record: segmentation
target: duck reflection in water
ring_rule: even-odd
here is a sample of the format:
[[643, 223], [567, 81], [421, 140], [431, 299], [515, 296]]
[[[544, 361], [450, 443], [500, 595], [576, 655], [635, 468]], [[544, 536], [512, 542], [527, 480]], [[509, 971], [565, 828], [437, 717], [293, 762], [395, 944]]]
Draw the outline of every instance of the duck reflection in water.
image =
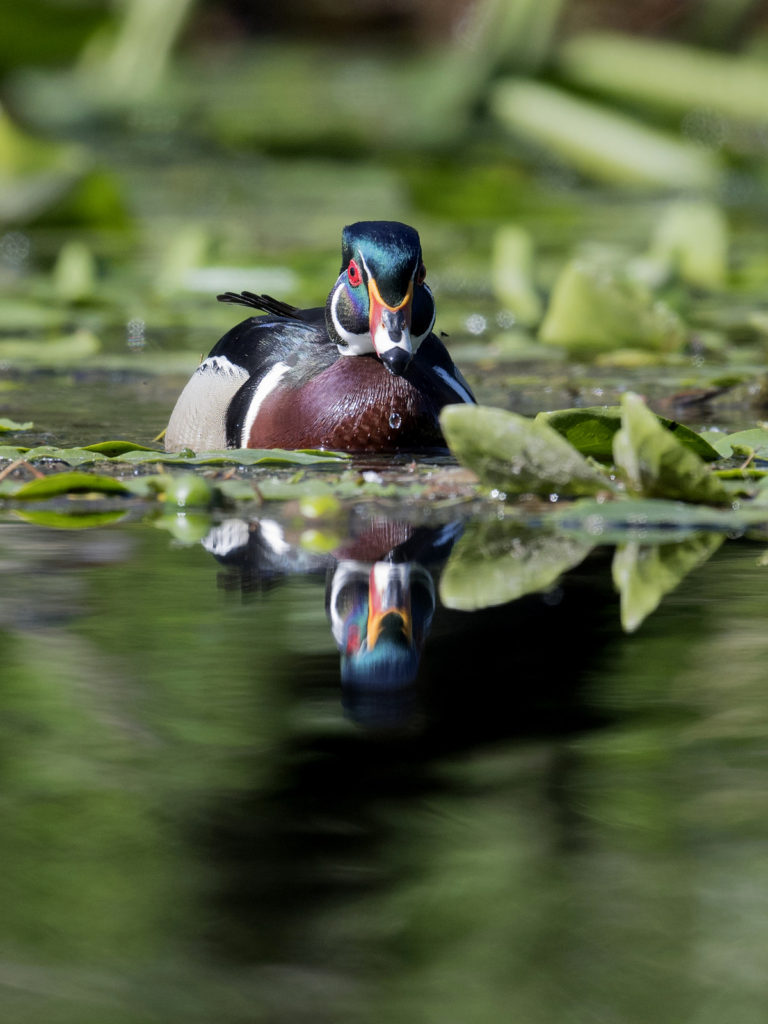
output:
[[289, 574], [326, 575], [326, 610], [334, 641], [340, 653], [341, 680], [346, 710], [356, 721], [379, 725], [401, 725], [414, 709], [414, 688], [422, 652], [435, 610], [435, 578], [461, 532], [462, 525], [456, 522], [436, 527], [417, 526], [408, 522], [370, 516], [351, 524], [350, 535], [329, 554], [315, 554], [290, 541], [283, 526], [274, 519], [229, 519], [210, 530], [202, 545], [223, 565], [243, 592], [264, 591]]

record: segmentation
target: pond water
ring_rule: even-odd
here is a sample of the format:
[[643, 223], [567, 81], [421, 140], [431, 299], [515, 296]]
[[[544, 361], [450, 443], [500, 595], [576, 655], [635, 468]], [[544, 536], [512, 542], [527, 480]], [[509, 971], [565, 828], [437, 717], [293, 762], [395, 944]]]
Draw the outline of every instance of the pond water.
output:
[[[762, 1022], [768, 998], [764, 953], [768, 940], [768, 735], [765, 541], [731, 537], [672, 591], [634, 634], [622, 632], [608, 546], [585, 547], [571, 570], [541, 592], [474, 613], [452, 610], [441, 602], [440, 573], [478, 512], [460, 504], [345, 500], [342, 514], [314, 539], [290, 502], [268, 502], [255, 515], [136, 512], [108, 528], [57, 530], [7, 510], [0, 520], [0, 702], [2, 831], [0, 996], [4, 1020], [122, 1024], [193, 1022], [575, 1021]], [[17, 379], [11, 408], [47, 426], [37, 439], [66, 444], [99, 435], [151, 436], [166, 415], [182, 378], [124, 373]], [[372, 661], [356, 653], [377, 601], [407, 608], [386, 658]], [[517, 387], [509, 404], [542, 406], [568, 392], [561, 370], [537, 393]], [[474, 373], [482, 397], [500, 385]]]

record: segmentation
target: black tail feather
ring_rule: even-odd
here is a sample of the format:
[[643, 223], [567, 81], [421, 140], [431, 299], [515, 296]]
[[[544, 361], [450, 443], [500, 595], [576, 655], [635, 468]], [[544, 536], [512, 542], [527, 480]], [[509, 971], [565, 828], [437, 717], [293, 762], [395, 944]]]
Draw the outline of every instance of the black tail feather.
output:
[[265, 294], [256, 294], [249, 291], [243, 291], [239, 293], [227, 292], [217, 296], [218, 301], [226, 303], [237, 304], [260, 310], [267, 313], [294, 319], [302, 319], [300, 310], [296, 307]]

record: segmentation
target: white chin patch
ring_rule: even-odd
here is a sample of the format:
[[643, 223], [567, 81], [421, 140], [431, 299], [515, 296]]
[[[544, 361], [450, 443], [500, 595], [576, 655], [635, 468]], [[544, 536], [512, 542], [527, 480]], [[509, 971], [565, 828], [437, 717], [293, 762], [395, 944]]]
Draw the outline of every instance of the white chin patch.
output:
[[383, 324], [380, 324], [376, 331], [374, 338], [374, 344], [375, 350], [380, 357], [392, 349], [400, 349], [409, 355], [413, 355], [412, 341], [409, 333], [404, 333], [401, 337], [400, 341], [396, 342], [392, 341], [386, 328]]

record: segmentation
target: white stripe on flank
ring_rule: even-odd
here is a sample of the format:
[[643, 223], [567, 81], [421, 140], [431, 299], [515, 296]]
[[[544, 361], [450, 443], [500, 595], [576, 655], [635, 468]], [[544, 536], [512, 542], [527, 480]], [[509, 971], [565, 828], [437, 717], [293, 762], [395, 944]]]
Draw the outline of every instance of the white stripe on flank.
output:
[[465, 403], [474, 404], [472, 397], [463, 385], [442, 367], [433, 366], [433, 370]]
[[280, 380], [291, 368], [288, 364], [281, 361], [275, 364], [267, 373], [258, 385], [253, 395], [243, 427], [240, 440], [241, 447], [247, 447], [250, 434], [259, 411], [264, 401], [276, 388]]

